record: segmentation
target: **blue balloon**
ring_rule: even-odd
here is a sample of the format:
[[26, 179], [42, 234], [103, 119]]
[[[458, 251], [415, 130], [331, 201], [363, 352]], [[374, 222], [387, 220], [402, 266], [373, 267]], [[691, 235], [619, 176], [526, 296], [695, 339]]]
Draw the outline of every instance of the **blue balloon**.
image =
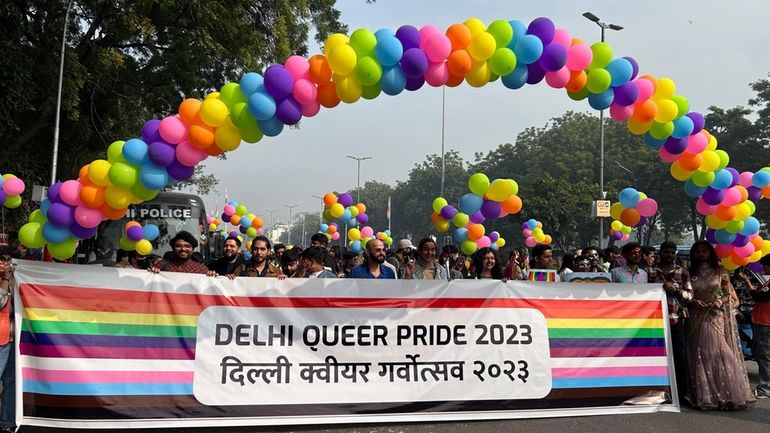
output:
[[352, 217], [352, 215], [349, 209], [345, 209], [345, 210], [343, 214], [340, 218], [344, 220], [350, 220]]
[[688, 137], [692, 132], [694, 128], [694, 124], [691, 118], [687, 116], [683, 116], [673, 121], [674, 125], [674, 129], [672, 133], [673, 137], [681, 139]]
[[770, 174], [766, 171], [761, 170], [757, 172], [752, 176], [752, 183], [754, 187], [760, 188], [764, 188], [770, 184]]
[[509, 75], [503, 76], [501, 80], [504, 86], [510, 89], [514, 90], [518, 89], [522, 87], [527, 83], [528, 77], [528, 69], [526, 64], [521, 63], [517, 63], [517, 64], [513, 72]]
[[735, 240], [736, 236], [736, 234], [730, 233], [723, 229], [719, 229], [721, 230], [716, 230], [715, 235], [715, 239], [716, 239], [718, 243], [729, 244], [730, 244]]
[[129, 162], [136, 165], [143, 165], [149, 162], [148, 151], [148, 145], [140, 139], [131, 139], [125, 142], [122, 148], [123, 157]]
[[723, 169], [716, 171], [714, 180], [710, 186], [715, 189], [725, 189], [731, 186], [733, 179], [732, 173], [729, 170]]
[[625, 208], [633, 208], [637, 205], [640, 200], [639, 196], [639, 192], [633, 188], [625, 188], [620, 192], [619, 196], [619, 200]]
[[[262, 91], [256, 91], [249, 96], [247, 106], [250, 113], [259, 121], [266, 121], [274, 117], [277, 107], [276, 103], [273, 97]], [[260, 128], [264, 134], [264, 129]]]
[[362, 252], [362, 244], [360, 240], [356, 240], [356, 241], [351, 242], [350, 247], [351, 252], [355, 253], [359, 253]]
[[530, 219], [527, 221], [527, 225], [530, 230], [535, 230], [533, 229], [537, 228], [537, 221], [534, 219]]
[[143, 239], [150, 241], [155, 240], [159, 235], [159, 229], [156, 225], [152, 224], [147, 224], [147, 225], [143, 227]]
[[614, 87], [621, 86], [630, 80], [633, 73], [633, 66], [629, 61], [623, 58], [615, 58], [604, 68], [611, 74], [611, 86]]
[[357, 220], [356, 218], [352, 218], [347, 221], [347, 225], [350, 227], [356, 227], [357, 225]]
[[42, 228], [42, 235], [48, 242], [53, 243], [58, 243], [63, 242], [67, 240], [71, 237], [71, 232], [65, 227], [59, 227], [52, 224], [46, 221]]
[[513, 49], [517, 59], [517, 62], [525, 64], [531, 64], [538, 60], [542, 54], [543, 50], [543, 42], [535, 35], [526, 34], [519, 39]]
[[666, 141], [665, 139], [663, 140], [659, 140], [655, 138], [647, 132], [644, 135], [644, 140], [645, 142], [648, 146], [649, 147], [653, 149], [658, 149], [663, 146], [663, 145]]
[[148, 162], [140, 168], [140, 181], [145, 188], [152, 190], [160, 190], [168, 184], [169, 180], [169, 175], [165, 169]]
[[263, 76], [255, 72], [249, 72], [242, 77], [239, 83], [239, 87], [242, 94], [247, 98], [255, 92], [262, 86], [263, 86], [264, 80]]
[[50, 200], [48, 198], [44, 198], [41, 202], [40, 207], [41, 214], [46, 217], [46, 221], [47, 219], [47, 212], [51, 204]]
[[459, 243], [461, 243], [468, 239], [468, 231], [466, 228], [462, 227], [463, 228], [458, 228], [454, 230], [453, 235], [454, 240]]
[[250, 227], [252, 223], [252, 222], [251, 218], [243, 216], [240, 221], [240, 226], [246, 228]]
[[375, 55], [380, 64], [385, 68], [389, 68], [394, 66], [399, 63], [404, 51], [400, 40], [396, 38], [394, 33], [388, 29], [380, 29], [375, 34], [377, 41], [375, 51]]
[[385, 94], [393, 96], [397, 95], [404, 91], [406, 84], [406, 77], [398, 64], [390, 68], [383, 68], [382, 76], [379, 84], [381, 89]]
[[319, 228], [320, 230], [320, 232], [325, 233], [328, 231], [329, 225], [324, 223], [321, 223]]
[[747, 236], [757, 233], [760, 228], [760, 223], [754, 216], [750, 216], [745, 219], [743, 228], [738, 232], [741, 234]]
[[260, 131], [266, 136], [273, 137], [278, 135], [283, 131], [284, 125], [278, 118], [274, 116], [266, 120], [259, 120], [257, 121]]
[[708, 187], [700, 187], [694, 184], [690, 178], [685, 182], [684, 189], [688, 196], [694, 198], [700, 197], [704, 194]]
[[612, 103], [614, 99], [614, 91], [610, 88], [601, 93], [597, 94], [590, 93], [588, 96], [588, 100], [589, 104], [593, 109], [598, 110], [603, 110], [609, 108]]
[[526, 35], [527, 31], [527, 26], [522, 22], [518, 20], [510, 20], [509, 23], [511, 25], [513, 32], [512, 38], [507, 47], [513, 51], [516, 45], [522, 37]]
[[460, 198], [458, 205], [461, 211], [466, 214], [469, 215], [473, 214], [479, 211], [484, 201], [483, 197], [472, 193], [467, 193]]

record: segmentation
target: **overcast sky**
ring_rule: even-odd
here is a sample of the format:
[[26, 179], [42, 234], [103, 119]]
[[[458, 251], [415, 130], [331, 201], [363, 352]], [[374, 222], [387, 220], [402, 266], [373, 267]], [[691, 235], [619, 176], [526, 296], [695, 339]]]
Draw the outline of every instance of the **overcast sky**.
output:
[[[517, 19], [526, 23], [539, 16], [547, 16], [574, 36], [591, 43], [600, 39], [600, 28], [580, 15], [588, 10], [607, 22], [624, 26], [622, 31], [607, 31], [606, 40], [614, 47], [615, 55], [635, 57], [642, 72], [674, 79], [678, 93], [689, 99], [691, 110], [705, 112], [710, 105], [729, 107], [744, 105], [752, 95], [748, 84], [770, 73], [770, 34], [767, 30], [770, 2], [764, 0], [600, 1], [510, 0], [448, 1], [380, 0], [371, 5], [362, 0], [343, 0], [336, 3], [351, 32], [359, 27], [396, 29], [405, 23], [419, 27], [431, 23], [442, 29], [475, 16], [487, 23], [497, 19]], [[318, 211], [321, 202], [311, 196], [356, 188], [356, 163], [343, 155], [370, 156], [374, 159], [362, 162], [361, 183], [371, 179], [394, 185], [397, 180], [405, 180], [414, 164], [441, 150], [441, 89], [428, 86], [393, 97], [382, 94], [374, 101], [361, 100], [351, 105], [343, 104], [302, 120], [300, 129], [286, 129], [277, 137], [266, 137], [255, 145], [244, 144], [224, 161], [206, 160], [206, 171], [219, 177], [218, 193], [204, 197], [209, 210], [218, 202], [220, 211], [226, 188], [230, 198], [248, 206], [250, 211], [268, 218], [266, 210], [276, 210], [272, 222], [288, 220], [288, 210], [284, 205], [298, 205], [293, 212]], [[575, 102], [568, 98], [565, 91], [552, 89], [544, 82], [511, 92], [498, 81], [479, 89], [464, 84], [446, 92], [446, 150], [457, 150], [465, 159], [472, 159], [475, 152], [492, 150], [504, 142], [513, 142], [517, 134], [527, 127], [545, 125], [549, 119], [570, 110], [590, 111], [587, 101]], [[321, 52], [316, 42], [311, 43], [310, 55]], [[224, 83], [211, 83], [217, 88]]]

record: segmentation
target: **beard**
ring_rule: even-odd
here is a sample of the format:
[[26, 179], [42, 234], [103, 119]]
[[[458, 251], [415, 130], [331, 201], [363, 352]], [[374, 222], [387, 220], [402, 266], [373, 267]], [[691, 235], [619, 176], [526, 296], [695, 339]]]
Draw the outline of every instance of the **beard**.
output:
[[375, 263], [380, 264], [384, 263], [385, 261], [385, 257], [383, 256], [376, 256], [372, 255], [374, 256], [370, 256], [370, 260]]

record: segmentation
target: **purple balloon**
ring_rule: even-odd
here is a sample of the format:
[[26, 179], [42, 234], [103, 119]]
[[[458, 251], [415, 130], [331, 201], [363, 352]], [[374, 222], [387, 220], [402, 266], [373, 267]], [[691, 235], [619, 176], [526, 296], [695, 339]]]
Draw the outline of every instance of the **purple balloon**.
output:
[[137, 226], [135, 225], [130, 227], [126, 231], [126, 237], [131, 240], [135, 242], [143, 239], [143, 230], [141, 226]]
[[629, 81], [620, 86], [613, 88], [614, 96], [614, 103], [618, 105], [626, 107], [631, 105], [636, 102], [638, 96], [639, 90], [637, 85], [633, 82]]
[[637, 227], [641, 227], [645, 225], [648, 221], [648, 218], [643, 216], [641, 216], [639, 221], [636, 226]]
[[739, 233], [738, 232], [735, 239], [732, 243], [733, 246], [737, 247], [741, 247], [746, 245], [749, 241], [749, 237], [743, 235]]
[[493, 219], [499, 217], [500, 213], [501, 207], [500, 203], [490, 200], [485, 200], [480, 210], [481, 214], [487, 219]]
[[70, 232], [79, 239], [88, 239], [92, 237], [96, 234], [98, 227], [88, 228], [82, 227], [74, 221], [69, 227]]
[[278, 100], [282, 100], [291, 95], [294, 83], [291, 75], [282, 65], [274, 64], [265, 69], [264, 80], [264, 86], [268, 93], [274, 98]]
[[705, 238], [708, 242], [712, 244], [716, 244], [717, 243], [716, 236], [715, 238], [716, 231], [710, 228], [706, 230]]
[[148, 159], [154, 164], [160, 167], [167, 167], [173, 163], [175, 159], [175, 148], [164, 141], [158, 140], [151, 143], [148, 148]]
[[176, 160], [167, 167], [168, 174], [174, 179], [178, 181], [183, 181], [188, 179], [192, 177], [194, 173], [194, 167], [189, 167], [182, 164]]
[[535, 62], [527, 65], [528, 72], [527, 83], [530, 84], [536, 84], [543, 80], [545, 76], [545, 71], [542, 67], [538, 62]]
[[621, 240], [623, 235], [622, 232], [618, 231], [613, 233], [612, 232], [612, 236], [614, 240]]
[[60, 187], [61, 189], [62, 182], [57, 182], [49, 188], [47, 192], [47, 196], [50, 202], [53, 203], [60, 203], [62, 202], [59, 194]]
[[451, 220], [457, 213], [458, 211], [453, 206], [449, 205], [445, 205], [441, 210], [440, 215], [443, 219], [447, 220]]
[[639, 70], [639, 66], [635, 59], [629, 56], [624, 56], [623, 58], [627, 60], [631, 64], [632, 68], [632, 74], [630, 80], [633, 80], [638, 74]]
[[753, 262], [747, 265], [752, 271], [753, 271], [759, 274], [763, 274], [764, 271], [763, 267], [760, 262]]
[[738, 184], [739, 182], [739, 172], [734, 168], [730, 167], [726, 167], [726, 170], [731, 173], [732, 179], [733, 179], [728, 187], [729, 188], [734, 186]]
[[231, 221], [231, 217], [230, 215], [222, 214], [221, 219], [223, 222], [228, 223]]
[[347, 208], [353, 204], [353, 200], [351, 195], [348, 193], [343, 193], [338, 196], [338, 203]]
[[420, 34], [418, 29], [410, 25], [405, 25], [396, 30], [396, 38], [400, 41], [404, 51], [407, 51], [408, 49], [415, 48], [420, 46]]
[[74, 221], [74, 209], [66, 204], [56, 202], [58, 203], [52, 203], [47, 212], [48, 221], [59, 227], [69, 227]]
[[5, 201], [7, 197], [7, 195], [1, 188], [0, 191], [0, 205], [4, 204]]
[[545, 17], [540, 17], [533, 20], [529, 25], [527, 29], [527, 34], [531, 34], [536, 36], [542, 41], [544, 45], [550, 44], [553, 39], [555, 32], [555, 26], [553, 22], [549, 19]]
[[760, 188], [753, 186], [751, 186], [747, 188], [749, 201], [750, 200], [756, 203], [757, 202], [762, 198], [762, 193]]
[[248, 228], [243, 226], [239, 226], [239, 229], [240, 233], [245, 234], [246, 234]]
[[492, 231], [488, 236], [491, 242], [496, 242], [499, 238], [499, 234], [500, 233]]
[[418, 77], [407, 77], [406, 82], [406, 87], [405, 85], [406, 90], [411, 91], [415, 91], [419, 89], [424, 85], [425, 81], [424, 77], [420, 76], [416, 76]]
[[687, 139], [680, 139], [673, 137], [669, 137], [666, 141], [663, 146], [669, 153], [676, 155], [684, 152], [687, 147]]
[[299, 122], [302, 116], [302, 107], [291, 95], [278, 104], [276, 111], [276, 117], [283, 123], [287, 125], [293, 125]]
[[705, 119], [703, 115], [697, 112], [691, 112], [686, 114], [693, 122], [694, 127], [691, 134], [695, 134], [701, 131], [705, 126]]
[[561, 45], [552, 43], [545, 46], [542, 54], [539, 60], [541, 67], [546, 71], [558, 71], [566, 64], [567, 54], [567, 50]]
[[470, 221], [476, 224], [480, 224], [484, 222], [485, 218], [482, 213], [481, 210], [480, 210], [475, 213], [471, 215], [470, 216]]
[[150, 143], [161, 140], [159, 129], [161, 121], [157, 119], [153, 119], [146, 121], [142, 128], [141, 133], [142, 138], [145, 143]]
[[368, 221], [368, 215], [365, 213], [361, 213], [357, 215], [356, 220], [359, 224], [366, 224]]
[[424, 76], [429, 64], [427, 56], [420, 48], [410, 48], [404, 52], [400, 62], [403, 71], [407, 78]]
[[708, 187], [702, 196], [703, 200], [706, 204], [713, 205], [717, 205], [721, 203], [724, 198], [724, 190], [715, 189]]

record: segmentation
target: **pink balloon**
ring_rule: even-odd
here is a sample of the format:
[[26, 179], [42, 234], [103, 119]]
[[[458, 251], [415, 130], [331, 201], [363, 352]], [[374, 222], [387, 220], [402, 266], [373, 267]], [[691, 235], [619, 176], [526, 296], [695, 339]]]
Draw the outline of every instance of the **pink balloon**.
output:
[[17, 196], [23, 193], [25, 189], [25, 185], [23, 181], [17, 177], [12, 177], [14, 178], [9, 178], [3, 181], [2, 186], [2, 190], [6, 195], [11, 196]]
[[443, 62], [438, 63], [431, 63], [428, 68], [425, 74], [425, 79], [428, 84], [433, 87], [439, 87], [445, 85], [449, 78], [449, 71], [447, 65]]
[[695, 155], [704, 151], [708, 144], [708, 138], [702, 133], [698, 133], [689, 136], [687, 140], [687, 147], [685, 151], [686, 152], [692, 155]]
[[178, 144], [187, 139], [188, 128], [177, 115], [167, 117], [161, 120], [159, 131], [161, 138], [167, 142], [174, 145]]
[[637, 204], [636, 208], [640, 215], [648, 218], [652, 216], [657, 212], [658, 208], [658, 204], [654, 199], [650, 198], [645, 198]]
[[308, 60], [301, 56], [297, 55], [293, 55], [288, 58], [285, 62], [284, 67], [289, 73], [295, 81], [302, 79], [309, 79], [309, 64]]
[[754, 253], [755, 249], [754, 245], [750, 242], [749, 242], [744, 245], [745, 246], [738, 247], [734, 247], [734, 250], [736, 254], [740, 257], [746, 258], [750, 256]]
[[438, 32], [429, 36], [425, 44], [424, 50], [430, 62], [435, 63], [444, 61], [451, 54], [452, 48], [451, 42], [447, 36], [440, 32]]
[[373, 236], [374, 233], [372, 228], [370, 226], [366, 226], [362, 228], [360, 232], [362, 237], [369, 237]]
[[313, 82], [308, 79], [299, 79], [295, 82], [292, 94], [296, 101], [302, 105], [308, 104], [316, 101], [317, 95], [317, 88]]
[[531, 237], [532, 235], [532, 230], [528, 228], [527, 228], [522, 231], [524, 237]]
[[310, 103], [301, 105], [302, 109], [302, 115], [306, 117], [312, 117], [316, 115], [320, 111], [321, 105], [316, 101], [311, 101]]
[[616, 104], [612, 104], [610, 107], [610, 115], [613, 120], [620, 121], [626, 121], [632, 116], [633, 112], [633, 106], [620, 106]]
[[73, 206], [78, 206], [80, 203], [80, 191], [82, 187], [79, 181], [75, 180], [68, 180], [62, 184], [59, 190], [59, 195], [62, 201], [67, 204]]
[[638, 87], [639, 91], [637, 98], [637, 103], [646, 101], [651, 97], [654, 92], [654, 84], [650, 81], [645, 78], [639, 78], [633, 81]]
[[526, 246], [532, 248], [536, 246], [537, 244], [537, 240], [536, 242], [535, 238], [530, 236], [526, 238], [525, 243]]
[[226, 215], [231, 216], [235, 214], [235, 207], [231, 205], [227, 204], [229, 205], [225, 205], [223, 209], [223, 213]]
[[546, 72], [545, 77], [547, 83], [550, 87], [555, 88], [563, 88], [569, 82], [570, 78], [570, 70], [565, 66], [558, 70], [559, 71]]
[[93, 228], [98, 226], [104, 218], [103, 214], [99, 208], [90, 208], [83, 205], [79, 205], [75, 208], [74, 215], [75, 221], [81, 226], [87, 228]]
[[554, 33], [553, 40], [550, 42], [560, 45], [569, 50], [571, 47], [572, 38], [569, 32], [565, 29], [561, 28], [557, 28]]
[[339, 240], [340, 236], [340, 233], [338, 232], [336, 232], [332, 234], [332, 240]]
[[665, 149], [665, 147], [660, 147], [659, 150], [659, 155], [661, 159], [669, 163], [673, 163], [675, 161], [679, 158], [679, 154], [672, 154]]
[[585, 44], [578, 44], [571, 47], [567, 50], [568, 55], [567, 56], [566, 66], [571, 71], [581, 71], [588, 67], [591, 63], [593, 54], [589, 46]]
[[475, 241], [478, 248], [486, 248], [490, 246], [491, 245], [491, 241], [488, 236], [485, 235]]
[[702, 197], [697, 199], [696, 206], [696, 210], [702, 215], [706, 216], [712, 214], [717, 211], [717, 206], [708, 204], [703, 201]]
[[739, 184], [747, 188], [754, 185], [752, 183], [753, 173], [748, 171], [746, 171], [739, 174]]
[[498, 218], [502, 218], [507, 216], [510, 214], [507, 212], [501, 207], [500, 213], [498, 217]]
[[176, 148], [175, 152], [176, 158], [180, 164], [190, 167], [192, 167], [207, 157], [207, 155], [204, 151], [193, 146], [187, 141], [181, 141]]
[[629, 239], [630, 237], [630, 235], [624, 233], [621, 239], [621, 241], [625, 241]]
[[720, 205], [725, 206], [733, 206], [738, 204], [741, 200], [741, 193], [737, 188], [733, 187], [724, 190], [724, 197]]
[[424, 26], [419, 30], [420, 36], [420, 43], [419, 47], [425, 52], [428, 45], [429, 40], [433, 35], [440, 34], [444, 35], [441, 30], [437, 26], [430, 24]]

